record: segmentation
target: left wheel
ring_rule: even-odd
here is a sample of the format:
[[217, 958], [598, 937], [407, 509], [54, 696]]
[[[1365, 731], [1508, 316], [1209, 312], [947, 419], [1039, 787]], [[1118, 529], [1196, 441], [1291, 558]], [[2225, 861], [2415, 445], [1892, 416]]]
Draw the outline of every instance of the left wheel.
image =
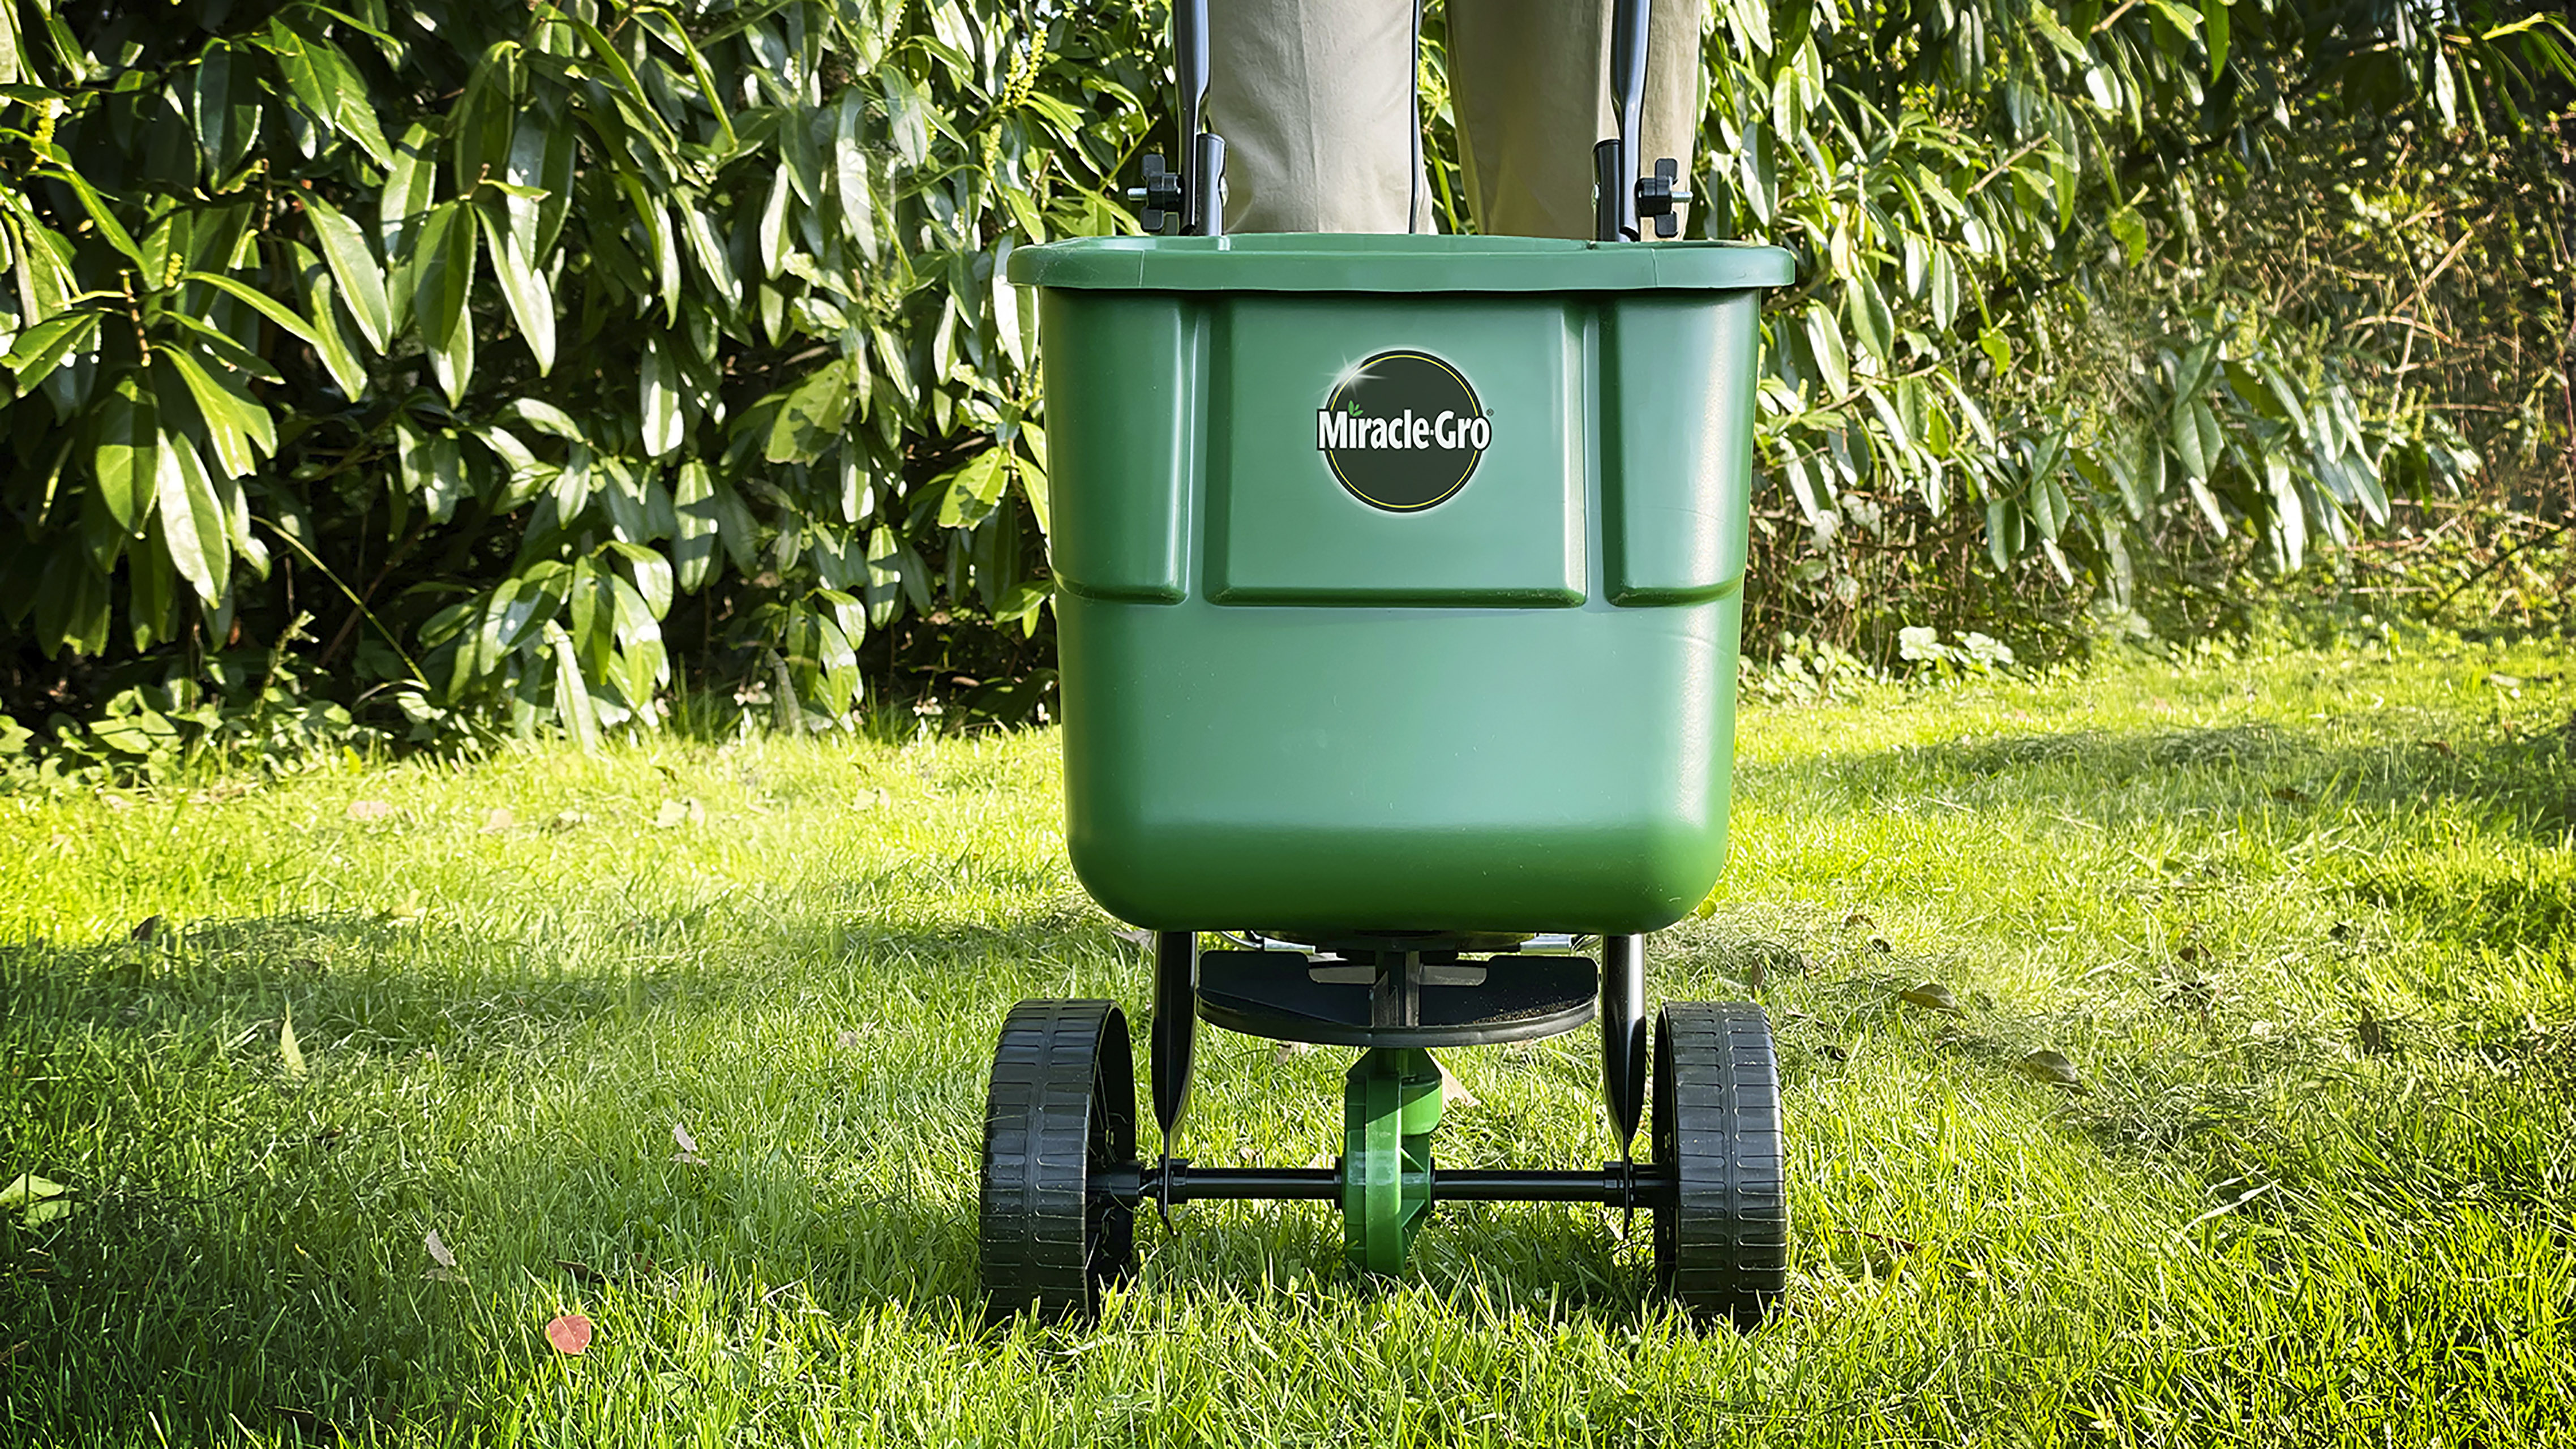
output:
[[980, 1274], [990, 1320], [1032, 1309], [1045, 1316], [1095, 1312], [1102, 1287], [1130, 1276], [1134, 1267], [1133, 1207], [1107, 1190], [1108, 1169], [1136, 1163], [1134, 1076], [1128, 1027], [1116, 1004], [1099, 1000], [1032, 1000], [1019, 1003], [1006, 1019], [994, 1059], [985, 1124], [979, 1211]]

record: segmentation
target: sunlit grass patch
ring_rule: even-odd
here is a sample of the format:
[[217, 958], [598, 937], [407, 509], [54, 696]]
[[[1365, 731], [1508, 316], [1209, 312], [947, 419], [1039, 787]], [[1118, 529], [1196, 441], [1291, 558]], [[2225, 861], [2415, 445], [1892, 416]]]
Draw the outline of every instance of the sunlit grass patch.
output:
[[[1444, 1207], [1394, 1282], [1348, 1277], [1335, 1218], [1308, 1205], [1200, 1205], [1142, 1231], [1143, 1271], [1094, 1324], [979, 1329], [972, 1183], [991, 1037], [1013, 999], [1111, 994], [1142, 1019], [1147, 974], [1064, 865], [1053, 736], [531, 748], [465, 766], [407, 762], [164, 792], [0, 802], [0, 1183], [27, 1171], [70, 1188], [68, 1215], [0, 1214], [0, 1441], [359, 1440], [415, 1442], [1368, 1443], [2037, 1442], [2567, 1442], [2576, 1370], [2576, 883], [2567, 806], [2576, 783], [2576, 690], [2546, 656], [2463, 647], [2419, 655], [2288, 653], [1905, 689], [1745, 714], [1731, 873], [1701, 914], [1656, 938], [1651, 985], [1666, 1000], [1760, 996], [1777, 1026], [1793, 1149], [1794, 1273], [1785, 1312], [1754, 1335], [1694, 1329], [1648, 1293], [1644, 1220], [1539, 1206]], [[1574, 1167], [1606, 1157], [1591, 1036], [1446, 1054], [1466, 1092], [1438, 1139], [1450, 1163]], [[1215, 1034], [1206, 1041], [1188, 1151], [1201, 1160], [1304, 1166], [1337, 1151], [1341, 1053]], [[545, 1324], [573, 1312], [596, 1325], [579, 1359], [550, 1347]]]

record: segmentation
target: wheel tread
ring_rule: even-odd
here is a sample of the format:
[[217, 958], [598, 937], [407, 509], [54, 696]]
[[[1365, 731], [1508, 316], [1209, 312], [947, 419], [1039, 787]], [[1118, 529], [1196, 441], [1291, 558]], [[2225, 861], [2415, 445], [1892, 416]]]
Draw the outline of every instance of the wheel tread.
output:
[[1096, 1310], [1099, 1290], [1133, 1269], [1132, 1209], [1090, 1192], [1095, 1168], [1134, 1159], [1134, 1084], [1127, 1026], [1116, 1004], [1099, 1000], [1032, 1000], [1019, 1003], [1006, 1019], [995, 1053], [987, 1101], [979, 1208], [979, 1270], [992, 1318], [1030, 1309], [1049, 1315]]
[[1727, 1318], [1746, 1329], [1758, 1323], [1785, 1290], [1788, 1240], [1777, 1069], [1767, 1019], [1757, 1005], [1673, 1004], [1658, 1021], [1654, 1072], [1656, 1158], [1675, 1171], [1675, 1201], [1657, 1213], [1655, 1238], [1658, 1279], [1694, 1314]]

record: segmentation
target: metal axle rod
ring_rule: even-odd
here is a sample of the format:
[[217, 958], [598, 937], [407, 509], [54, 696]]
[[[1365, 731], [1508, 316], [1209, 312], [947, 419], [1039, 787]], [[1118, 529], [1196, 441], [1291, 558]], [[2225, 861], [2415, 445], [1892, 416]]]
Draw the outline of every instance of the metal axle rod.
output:
[[[1607, 1162], [1597, 1171], [1432, 1170], [1427, 1194], [1432, 1201], [1508, 1201], [1590, 1203], [1630, 1209], [1662, 1207], [1673, 1197], [1671, 1169], [1657, 1164]], [[1136, 1163], [1096, 1170], [1092, 1188], [1123, 1203], [1162, 1201], [1177, 1204], [1198, 1200], [1341, 1200], [1345, 1188], [1339, 1169], [1195, 1168], [1182, 1158], [1160, 1163]]]

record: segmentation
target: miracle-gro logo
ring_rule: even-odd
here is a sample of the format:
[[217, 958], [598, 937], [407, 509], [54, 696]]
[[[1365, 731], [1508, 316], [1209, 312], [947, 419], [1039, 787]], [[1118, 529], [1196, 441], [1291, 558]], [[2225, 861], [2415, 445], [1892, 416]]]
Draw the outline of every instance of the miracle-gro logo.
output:
[[1419, 350], [1400, 349], [1380, 352], [1364, 360], [1338, 382], [1317, 414], [1316, 446], [1344, 488], [1363, 503], [1393, 512], [1418, 512], [1454, 497], [1471, 477], [1492, 437], [1492, 424], [1463, 374], [1448, 362]]

